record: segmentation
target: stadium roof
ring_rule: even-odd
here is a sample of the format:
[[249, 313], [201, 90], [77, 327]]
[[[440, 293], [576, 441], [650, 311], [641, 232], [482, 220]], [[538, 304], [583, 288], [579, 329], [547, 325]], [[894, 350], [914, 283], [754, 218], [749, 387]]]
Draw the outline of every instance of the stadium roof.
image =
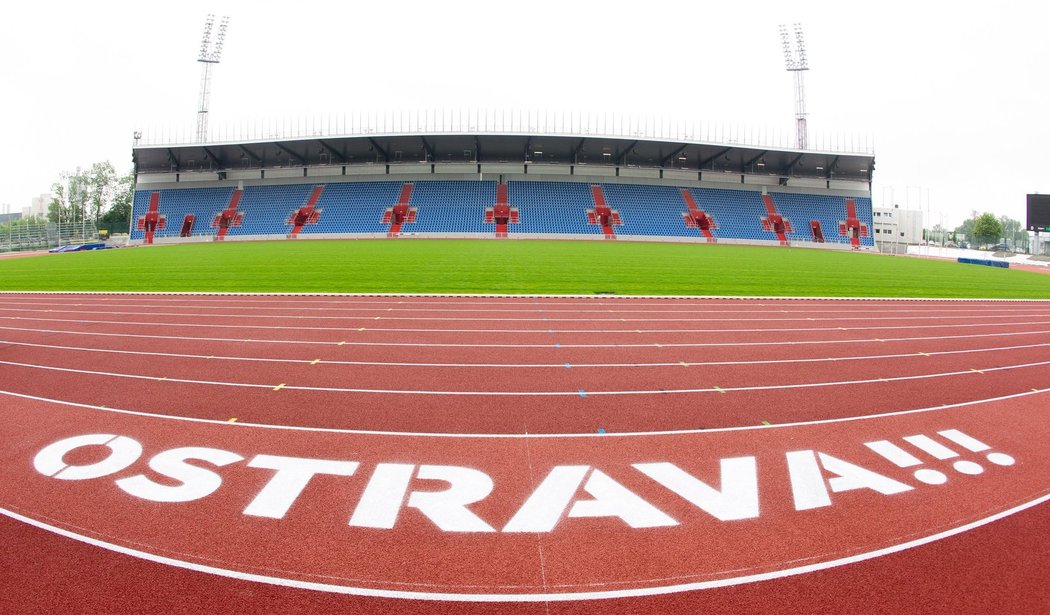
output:
[[743, 173], [763, 175], [868, 181], [874, 169], [874, 155], [808, 150], [775, 149], [744, 145], [585, 135], [445, 134], [381, 134], [194, 144], [136, 146], [132, 152], [138, 173], [157, 173], [339, 164], [503, 163], [599, 165]]

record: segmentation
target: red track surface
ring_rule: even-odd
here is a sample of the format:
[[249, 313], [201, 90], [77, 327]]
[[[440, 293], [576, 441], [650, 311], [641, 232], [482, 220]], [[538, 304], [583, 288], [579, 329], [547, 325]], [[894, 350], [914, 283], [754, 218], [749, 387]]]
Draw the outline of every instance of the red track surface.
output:
[[[1041, 577], [1048, 554], [1050, 458], [1045, 410], [1050, 388], [1050, 304], [1042, 302], [949, 302], [744, 300], [0, 295], [0, 404], [5, 414], [0, 462], [0, 535], [15, 546], [0, 557], [7, 592], [0, 610], [56, 610], [514, 612], [695, 612], [699, 610], [1025, 612], [1045, 610], [1050, 594]], [[300, 492], [283, 483], [287, 509], [279, 519], [245, 513], [276, 474], [257, 455], [329, 460], [356, 464], [349, 475], [314, 474]], [[137, 476], [163, 493], [198, 479], [146, 464], [159, 452], [201, 446], [237, 457], [222, 463], [195, 458], [179, 466], [221, 478], [214, 490], [184, 502], [155, 502], [117, 484]], [[62, 481], [62, 467], [92, 466], [110, 453], [97, 443], [58, 455], [58, 466], [33, 465], [49, 444], [88, 434], [108, 434], [141, 444], [141, 454], [102, 477]], [[744, 516], [720, 521], [718, 509], [741, 482], [724, 464], [751, 458], [755, 508], [743, 488], [731, 509]], [[368, 486], [374, 494], [397, 492], [385, 528], [364, 525]], [[564, 497], [527, 509], [548, 478], [571, 476]], [[917, 465], [902, 468], [869, 445], [882, 441], [908, 453]], [[941, 459], [904, 437], [925, 435], [955, 455]], [[679, 493], [642, 471], [677, 468]], [[991, 448], [971, 451], [948, 437], [961, 431]], [[542, 518], [552, 527], [516, 532], [515, 520]], [[944, 484], [925, 484], [915, 470], [940, 472]], [[469, 484], [481, 490], [451, 506], [456, 490]], [[494, 434], [484, 438], [426, 434]]]

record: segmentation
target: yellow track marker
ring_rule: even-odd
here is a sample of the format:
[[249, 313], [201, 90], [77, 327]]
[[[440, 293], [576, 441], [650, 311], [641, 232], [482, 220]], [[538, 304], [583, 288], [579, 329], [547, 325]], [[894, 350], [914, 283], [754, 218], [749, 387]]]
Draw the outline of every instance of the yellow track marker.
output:
[[1041, 390], [1034, 388], [1032, 388], [1031, 391], [1035, 392], [1039, 392]]
[[282, 383], [272, 389], [274, 391], [278, 391], [285, 387], [286, 386], [285, 383]]
[[366, 329], [363, 327], [359, 328], [358, 329], [359, 333], [360, 331], [364, 331]]
[[346, 342], [344, 341], [340, 341], [337, 345], [341, 346], [346, 344]]
[[983, 371], [972, 368], [969, 370], [972, 372], [978, 373], [983, 375], [984, 373]]
[[311, 365], [315, 365], [319, 363], [322, 360], [318, 359], [316, 359], [310, 362]]
[[374, 318], [376, 319], [374, 320], [379, 320], [382, 318], [378, 316]]
[[237, 421], [237, 419], [236, 417], [232, 417], [226, 422], [233, 423]]
[[685, 367], [690, 367], [688, 366], [690, 365], [685, 362], [679, 362], [681, 365]]
[[876, 341], [881, 342], [885, 342], [885, 340], [883, 339], [876, 338]]
[[713, 389], [721, 394], [725, 394], [728, 392], [724, 390], [717, 386], [714, 386]]
[[929, 357], [930, 355], [924, 352], [917, 353], [923, 356]]
[[654, 345], [658, 348], [662, 348], [662, 345], [660, 344], [656, 344]]

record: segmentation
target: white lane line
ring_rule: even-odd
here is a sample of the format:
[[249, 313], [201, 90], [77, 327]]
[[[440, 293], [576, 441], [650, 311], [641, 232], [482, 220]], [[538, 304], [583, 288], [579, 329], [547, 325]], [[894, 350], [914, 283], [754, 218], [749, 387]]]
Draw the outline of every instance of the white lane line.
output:
[[[85, 313], [108, 312], [110, 307], [125, 307], [143, 309], [157, 308], [166, 309], [215, 309], [309, 311], [364, 312], [388, 311], [401, 312], [497, 313], [563, 313], [580, 314], [580, 309], [555, 309], [545, 308], [527, 309], [519, 307], [513, 308], [483, 309], [388, 307], [395, 303], [376, 303], [376, 307], [281, 307], [234, 305], [179, 305], [116, 303], [106, 302], [104, 306], [94, 303], [74, 302], [22, 302], [0, 301], [0, 305], [20, 306], [71, 307], [100, 307], [104, 309], [94, 311], [84, 310]], [[647, 314], [699, 314], [742, 313], [769, 314], [773, 313], [802, 314], [870, 313], [883, 314], [899, 313], [903, 314], [920, 313], [929, 313], [934, 310], [930, 307], [910, 309], [840, 309], [819, 310], [815, 309], [787, 309], [782, 304], [769, 306], [766, 310], [734, 309], [696, 310], [688, 309], [665, 310], [645, 309], [603, 310], [603, 313], [624, 314], [642, 313]], [[1017, 308], [998, 307], [992, 308], [957, 307], [953, 305], [941, 307], [938, 311], [967, 314], [997, 312], [1015, 314], [1046, 309], [1045, 305]], [[56, 310], [28, 310], [39, 312]], [[715, 304], [725, 309], [726, 304]], [[3, 308], [12, 312], [15, 308]], [[199, 314], [185, 314], [192, 317]]]
[[[571, 366], [566, 362], [554, 363], [513, 364], [503, 363], [444, 363], [359, 361], [316, 359], [301, 359], [207, 355], [83, 347], [22, 342], [10, 340], [0, 340], [0, 350], [4, 344], [17, 346], [68, 351], [156, 357], [253, 362], [264, 362], [290, 364], [311, 364], [395, 367], [450, 368], [563, 368]], [[774, 364], [820, 363], [847, 361], [881, 360], [899, 358], [929, 357], [1050, 347], [1050, 343], [1033, 344], [956, 350], [836, 357], [803, 358], [758, 360], [667, 362], [643, 363], [571, 363], [572, 368], [643, 368], [676, 366], [695, 367], [763, 365]]]
[[668, 583], [644, 588], [555, 593], [497, 594], [434, 592], [399, 590], [385, 590], [305, 581], [238, 571], [176, 559], [108, 542], [49, 524], [1, 507], [0, 514], [44, 530], [94, 546], [153, 562], [234, 579], [266, 583], [273, 585], [348, 595], [417, 600], [497, 603], [504, 602], [528, 602], [573, 601], [618, 598], [632, 598], [717, 588], [787, 577], [856, 563], [931, 543], [983, 526], [1044, 503], [1050, 500], [1050, 493], [954, 528], [879, 549], [818, 563], [804, 565], [763, 573], [749, 574], [709, 581], [685, 583], [676, 583], [677, 579], [647, 579], [648, 583]]
[[[632, 330], [614, 329], [610, 330], [494, 329], [443, 329], [354, 327], [330, 327], [211, 323], [184, 323], [47, 318], [34, 317], [0, 316], [0, 321], [12, 321], [51, 322], [85, 324], [101, 324], [144, 327], [204, 328], [270, 330], [359, 332], [363, 331], [405, 333], [490, 333], [505, 334], [514, 333], [543, 334], [560, 333], [569, 334], [592, 333], [596, 334], [663, 333], [700, 333], [713, 334], [736, 333], [794, 333], [842, 331], [934, 329], [1047, 325], [1050, 321], [1034, 321], [985, 323], [905, 325], [893, 325], [858, 327], [767, 328], [733, 329], [662, 329]], [[462, 344], [471, 347], [505, 347], [505, 344]], [[450, 344], [405, 343], [399, 345], [446, 346]], [[675, 343], [660, 343], [665, 347], [682, 345]], [[562, 344], [561, 347], [581, 347], [580, 345]], [[551, 344], [539, 344], [532, 346], [547, 347]], [[590, 347], [603, 347], [608, 345], [586, 345]], [[643, 344], [650, 347], [656, 344]], [[525, 344], [512, 346], [530, 346]], [[616, 344], [611, 346], [624, 346]]]
[[[270, 303], [283, 302], [273, 297], [284, 297], [296, 299], [288, 303], [345, 303], [350, 302], [386, 304], [393, 299], [453, 299], [453, 301], [419, 301], [420, 304], [446, 303], [451, 304], [481, 304], [504, 305], [512, 302], [518, 306], [523, 299], [538, 299], [536, 305], [549, 305], [561, 302], [566, 305], [616, 305], [628, 302], [642, 303], [652, 300], [668, 300], [667, 306], [700, 301], [710, 301], [710, 305], [729, 303], [763, 305], [768, 303], [801, 302], [813, 304], [826, 301], [828, 305], [845, 302], [854, 304], [909, 303], [925, 304], [930, 303], [968, 304], [979, 303], [1047, 303], [1050, 299], [1020, 298], [968, 297], [964, 298], [812, 296], [734, 295], [640, 295], [550, 294], [450, 293], [383, 293], [379, 292], [349, 293], [317, 292], [240, 292], [228, 291], [212, 292], [190, 291], [107, 291], [1, 290], [0, 296], [96, 297], [100, 300], [113, 300], [119, 297], [147, 297], [159, 301], [198, 301], [225, 302], [245, 300]], [[477, 302], [473, 299], [502, 299], [505, 301]], [[570, 299], [580, 299], [582, 302], [563, 302]], [[314, 300], [319, 297], [332, 297], [326, 300]], [[360, 301], [367, 298], [373, 298], [379, 301]]]
[[[370, 321], [380, 319], [387, 321], [487, 322], [698, 322], [784, 322], [813, 321], [812, 317], [779, 317], [769, 316], [757, 318], [604, 318], [598, 317], [560, 318], [452, 317], [381, 316], [269, 315], [228, 313], [218, 314], [114, 311], [50, 309], [28, 312], [30, 314], [100, 314], [112, 316], [139, 316], [162, 317], [292, 320], [329, 320]], [[974, 315], [968, 314], [945, 316], [842, 317], [821, 318], [820, 321], [857, 321], [974, 320]], [[1028, 314], [1011, 313], [1002, 315], [984, 315], [984, 319], [999, 319], [1023, 317], [1050, 317], [1050, 313]], [[13, 312], [26, 313], [26, 311], [12, 308], [0, 308], [0, 312]], [[16, 317], [0, 315], [0, 319], [18, 318], [23, 319], [37, 319], [32, 316]], [[510, 330], [516, 332], [541, 332], [533, 329]], [[128, 324], [139, 324], [131, 320]], [[453, 329], [442, 329], [449, 331], [460, 331]]]
[[[625, 344], [449, 344], [394, 342], [349, 342], [343, 341], [255, 339], [184, 336], [169, 336], [153, 334], [139, 334], [28, 328], [0, 326], [0, 330], [27, 332], [137, 339], [153, 339], [185, 341], [303, 345], [344, 346], [468, 348], [526, 348], [530, 349], [573, 348], [656, 348], [655, 343]], [[847, 344], [881, 342], [885, 343], [915, 341], [1005, 337], [1024, 335], [1037, 335], [1050, 333], [1050, 329], [1030, 331], [986, 333], [973, 333], [962, 335], [907, 337], [899, 338], [876, 338], [780, 341], [676, 343], [663, 343], [662, 347], [737, 347]], [[962, 326], [957, 324], [943, 327], [918, 327], [939, 329]], [[847, 330], [834, 327], [834, 331]]]
[[[160, 382], [242, 388], [279, 390], [336, 393], [441, 396], [502, 397], [548, 397], [581, 396], [581, 390], [569, 391], [455, 391], [384, 389], [303, 386], [280, 383], [244, 383], [163, 377], [136, 374], [78, 369], [10, 361], [0, 361], [0, 365], [69, 373]], [[587, 390], [587, 396], [611, 396], [691, 394], [800, 389], [921, 380], [965, 375], [972, 376], [976, 373], [968, 368], [958, 371], [840, 381], [733, 387], [719, 387], [680, 389], [634, 390]], [[982, 369], [983, 374], [995, 372], [1045, 366], [1050, 364], [1049, 360], [1037, 362], [986, 368]]]
[[250, 428], [289, 431], [386, 436], [486, 439], [523, 439], [610, 438], [668, 436], [744, 431], [763, 429], [777, 429], [860, 421], [882, 418], [943, 411], [977, 405], [1022, 398], [1034, 395], [1050, 393], [1050, 388], [1041, 388], [1000, 396], [936, 406], [863, 415], [766, 425], [749, 425], [703, 429], [663, 430], [644, 432], [609, 432], [602, 434], [591, 431], [580, 433], [459, 433], [437, 432], [403, 432], [303, 426], [241, 422], [164, 414], [110, 407], [44, 397], [0, 389], [0, 395], [107, 413], [170, 421], [197, 423], [239, 428]]

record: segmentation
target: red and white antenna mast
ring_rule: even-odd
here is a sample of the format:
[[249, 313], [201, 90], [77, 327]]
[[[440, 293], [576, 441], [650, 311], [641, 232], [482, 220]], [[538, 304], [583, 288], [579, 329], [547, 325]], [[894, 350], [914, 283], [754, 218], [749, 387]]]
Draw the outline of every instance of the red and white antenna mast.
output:
[[803, 33], [801, 24], [796, 23], [793, 25], [795, 45], [793, 50], [791, 38], [786, 25], [781, 24], [779, 28], [785, 57], [786, 69], [794, 74], [796, 131], [796, 148], [801, 149], [807, 149], [807, 116], [805, 105], [804, 71], [809, 70]]

